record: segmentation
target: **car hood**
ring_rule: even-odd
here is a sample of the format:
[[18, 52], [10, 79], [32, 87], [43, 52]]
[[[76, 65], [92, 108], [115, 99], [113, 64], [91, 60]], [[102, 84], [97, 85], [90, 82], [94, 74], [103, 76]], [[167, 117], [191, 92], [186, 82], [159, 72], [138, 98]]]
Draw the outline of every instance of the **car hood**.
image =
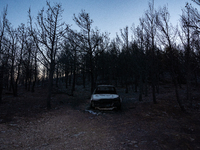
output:
[[114, 99], [119, 97], [119, 95], [115, 94], [93, 94], [91, 97], [92, 100], [96, 100], [105, 99]]

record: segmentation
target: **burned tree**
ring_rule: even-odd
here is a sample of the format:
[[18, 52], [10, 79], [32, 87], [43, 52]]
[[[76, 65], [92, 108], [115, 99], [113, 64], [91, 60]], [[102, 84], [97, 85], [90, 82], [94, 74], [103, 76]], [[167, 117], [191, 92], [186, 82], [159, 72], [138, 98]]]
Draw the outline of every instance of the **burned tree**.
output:
[[[93, 92], [95, 85], [95, 56], [102, 52], [106, 49], [108, 45], [107, 40], [107, 35], [101, 34], [100, 33], [98, 29], [94, 30], [93, 31], [92, 26], [93, 20], [91, 19], [90, 18], [89, 14], [82, 10], [78, 16], [77, 18], [74, 14], [74, 20], [75, 22], [81, 30], [79, 34], [74, 33], [80, 39], [78, 45], [79, 48], [83, 50], [82, 52], [87, 54], [89, 57], [89, 68], [86, 70], [90, 73], [91, 85], [91, 93]], [[107, 41], [104, 41], [105, 40]]]
[[130, 68], [128, 62], [130, 63], [131, 62], [127, 61], [128, 57], [130, 57], [129, 48], [129, 37], [128, 33], [129, 34], [128, 30], [128, 26], [127, 25], [125, 29], [124, 27], [124, 32], [121, 28], [120, 32], [121, 30], [121, 34], [123, 46], [124, 51], [123, 52], [126, 58], [125, 60], [124, 58], [125, 63], [124, 61], [124, 67], [125, 71], [124, 69], [125, 77], [124, 75], [125, 79], [126, 91], [124, 92], [128, 93], [128, 80], [130, 73]]
[[179, 66], [177, 50], [176, 51], [175, 43], [177, 31], [174, 27], [169, 24], [170, 15], [166, 6], [165, 6], [157, 12], [156, 19], [156, 23], [158, 30], [159, 33], [158, 34], [160, 41], [165, 47], [165, 60], [167, 65], [167, 69], [170, 73], [173, 82], [175, 87], [175, 92], [177, 101], [182, 111], [185, 111], [185, 109], [183, 105], [179, 95], [178, 84], [178, 75], [179, 77], [177, 70], [181, 69], [180, 68]]
[[186, 96], [188, 101], [192, 102], [192, 94], [191, 90], [192, 70], [191, 63], [192, 59], [191, 59], [193, 51], [192, 44], [193, 36], [193, 32], [196, 31], [192, 28], [191, 27], [193, 23], [193, 21], [192, 16], [193, 18], [192, 10], [191, 6], [188, 4], [186, 4], [185, 9], [182, 10], [181, 21], [181, 32], [179, 32], [179, 36], [181, 39], [185, 52], [185, 59], [184, 57], [185, 62], [185, 66], [186, 80], [187, 90], [187, 94]]
[[50, 109], [51, 107], [51, 96], [53, 84], [53, 76], [55, 69], [56, 62], [58, 53], [60, 49], [60, 42], [62, 42], [67, 30], [67, 27], [64, 22], [61, 22], [62, 17], [61, 15], [63, 12], [61, 5], [62, 4], [57, 4], [57, 3], [53, 6], [50, 5], [50, 2], [47, 2], [47, 6], [48, 8], [45, 13], [44, 7], [38, 14], [37, 19], [37, 24], [36, 29], [33, 29], [32, 23], [32, 19], [29, 12], [31, 34], [34, 40], [36, 46], [40, 55], [39, 54], [39, 58], [40, 62], [44, 65], [46, 61], [47, 62], [47, 66], [46, 66], [49, 72], [48, 77], [48, 85], [47, 104], [47, 108]]
[[4, 54], [2, 46], [3, 48], [3, 40], [5, 33], [7, 21], [6, 17], [7, 15], [7, 8], [6, 8], [3, 13], [2, 20], [0, 20], [0, 103], [2, 102], [2, 98], [3, 86], [4, 70], [5, 63], [4, 60]]
[[156, 20], [156, 16], [154, 8], [154, 3], [149, 3], [149, 10], [146, 11], [144, 21], [143, 23], [146, 36], [148, 36], [148, 40], [151, 40], [148, 43], [147, 54], [149, 54], [150, 72], [150, 76], [152, 91], [152, 95], [154, 104], [158, 103], [157, 102], [156, 97], [156, 80], [159, 80], [156, 77], [157, 72], [157, 68], [156, 57], [156, 52], [155, 54], [156, 48], [155, 42], [156, 32], [156, 26], [155, 22]]

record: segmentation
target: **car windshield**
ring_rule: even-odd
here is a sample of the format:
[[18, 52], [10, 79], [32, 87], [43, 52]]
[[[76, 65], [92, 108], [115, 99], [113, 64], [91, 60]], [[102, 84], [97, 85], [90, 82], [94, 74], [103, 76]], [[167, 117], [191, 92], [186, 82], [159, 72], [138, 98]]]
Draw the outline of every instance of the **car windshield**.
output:
[[113, 87], [105, 86], [100, 86], [99, 88], [98, 86], [94, 93], [95, 94], [117, 94], [116, 91], [117, 90]]

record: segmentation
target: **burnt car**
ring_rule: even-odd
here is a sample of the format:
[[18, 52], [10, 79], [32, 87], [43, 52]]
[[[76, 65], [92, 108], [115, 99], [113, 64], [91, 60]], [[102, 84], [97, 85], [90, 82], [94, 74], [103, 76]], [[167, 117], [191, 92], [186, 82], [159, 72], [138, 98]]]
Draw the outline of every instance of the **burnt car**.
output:
[[121, 107], [122, 100], [120, 96], [117, 94], [116, 89], [113, 85], [98, 85], [96, 89], [95, 89], [93, 94], [91, 95], [90, 104], [91, 108], [103, 109], [107, 109], [111, 110], [116, 109], [120, 109]]

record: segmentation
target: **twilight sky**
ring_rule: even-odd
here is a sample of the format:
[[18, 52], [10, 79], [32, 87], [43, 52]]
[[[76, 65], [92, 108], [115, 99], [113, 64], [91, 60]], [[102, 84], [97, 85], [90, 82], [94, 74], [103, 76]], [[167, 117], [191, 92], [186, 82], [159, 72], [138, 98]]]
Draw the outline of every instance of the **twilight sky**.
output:
[[[73, 20], [73, 14], [78, 15], [82, 9], [89, 13], [91, 18], [94, 22], [93, 24], [93, 28], [96, 27], [102, 32], [107, 32], [111, 33], [109, 38], [113, 38], [116, 36], [116, 32], [120, 33], [120, 29], [122, 29], [127, 26], [131, 27], [134, 22], [136, 27], [139, 23], [139, 18], [144, 16], [144, 12], [148, 9], [148, 2], [152, 2], [152, 0], [50, 0], [52, 6], [54, 2], [61, 3], [64, 10], [63, 17], [63, 21], [68, 24], [72, 25], [72, 29], [78, 29], [75, 24]], [[46, 7], [46, 0], [0, 0], [0, 12], [2, 17], [3, 8], [8, 4], [8, 19], [14, 27], [18, 27], [21, 23], [27, 24], [28, 18], [28, 14], [27, 12], [30, 7], [32, 12], [31, 11], [32, 16], [36, 18], [39, 10]], [[171, 21], [173, 25], [177, 24], [181, 14], [181, 10], [185, 7], [186, 2], [190, 2], [193, 6], [198, 7], [192, 0], [154, 0], [155, 8], [156, 9], [165, 5], [167, 5], [171, 16]]]

